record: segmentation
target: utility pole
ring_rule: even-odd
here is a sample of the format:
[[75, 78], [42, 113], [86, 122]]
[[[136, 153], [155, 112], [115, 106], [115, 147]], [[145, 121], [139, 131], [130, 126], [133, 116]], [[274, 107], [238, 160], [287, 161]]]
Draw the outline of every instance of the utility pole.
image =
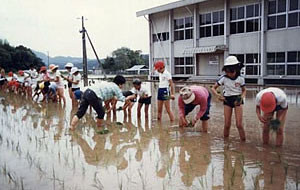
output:
[[47, 51], [47, 66], [49, 69], [49, 51]]
[[84, 18], [82, 15], [82, 30], [79, 32], [82, 33], [82, 40], [83, 56], [83, 72], [84, 86], [87, 86], [88, 84], [88, 77], [87, 62], [86, 46], [85, 32], [86, 32], [84, 25]]

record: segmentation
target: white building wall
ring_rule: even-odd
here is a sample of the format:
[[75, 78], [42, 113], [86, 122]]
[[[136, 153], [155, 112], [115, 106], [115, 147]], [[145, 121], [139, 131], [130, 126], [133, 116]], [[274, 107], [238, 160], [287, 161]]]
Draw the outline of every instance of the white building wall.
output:
[[174, 19], [181, 19], [179, 18], [189, 17], [193, 16], [193, 12], [194, 6], [187, 6], [182, 8], [176, 9], [174, 11]]
[[297, 50], [300, 51], [300, 29], [298, 26], [298, 28], [274, 30], [268, 31], [266, 33], [266, 51], [269, 52], [276, 52], [289, 51], [293, 51]]
[[190, 48], [193, 47], [193, 39], [188, 39], [190, 40], [185, 40], [175, 41], [174, 44], [174, 57], [185, 57], [185, 55], [183, 53], [186, 48]]
[[230, 35], [229, 40], [229, 53], [232, 54], [236, 54], [255, 53], [259, 53], [260, 49], [260, 40], [259, 42], [260, 36], [260, 32], [254, 32], [250, 33], [246, 33]]
[[212, 0], [210, 1], [209, 1], [198, 4], [199, 12], [200, 14], [212, 12], [217, 11], [224, 10], [224, 0]]
[[153, 57], [156, 58], [164, 58], [169, 57], [169, 41], [160, 41], [162, 42], [157, 42], [153, 43], [154, 48]]

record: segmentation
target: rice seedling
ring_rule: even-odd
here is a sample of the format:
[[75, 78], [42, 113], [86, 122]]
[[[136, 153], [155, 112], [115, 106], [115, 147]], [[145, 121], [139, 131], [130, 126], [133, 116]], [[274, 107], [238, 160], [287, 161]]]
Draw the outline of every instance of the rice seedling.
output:
[[24, 187], [23, 178], [20, 178], [21, 188], [21, 190], [22, 190], [26, 189]]
[[198, 181], [201, 187], [201, 189], [205, 189], [203, 178], [202, 176], [200, 177], [198, 177]]
[[138, 171], [142, 184], [143, 190], [147, 189], [146, 188], [146, 180], [144, 176], [142, 175], [141, 170], [142, 169], [138, 169]]
[[269, 127], [272, 131], [277, 132], [279, 130], [281, 123], [278, 119], [272, 119], [271, 121], [270, 119], [269, 126]]
[[81, 166], [82, 170], [82, 176], [85, 177], [86, 171], [85, 167], [84, 166], [82, 162], [82, 168]]
[[97, 176], [97, 172], [95, 172], [94, 175], [94, 183], [95, 184], [91, 185], [97, 189], [101, 190], [105, 188], [104, 187], [100, 180], [99, 180]]
[[236, 173], [235, 168], [234, 166], [232, 173], [230, 180], [231, 180], [231, 184], [233, 187], [234, 183], [235, 177], [235, 171]]
[[252, 176], [253, 185], [254, 189], [255, 190], [259, 189], [259, 175], [255, 176], [257, 177]]
[[298, 169], [299, 167], [297, 165], [296, 170], [296, 189], [298, 190]]
[[274, 175], [273, 166], [271, 169], [270, 182], [270, 184], [273, 184], [273, 173]]
[[287, 176], [289, 166], [287, 162], [283, 162], [283, 166], [285, 171], [285, 176]]
[[2, 167], [4, 176], [8, 175], [7, 174], [7, 167], [5, 162], [4, 165]]

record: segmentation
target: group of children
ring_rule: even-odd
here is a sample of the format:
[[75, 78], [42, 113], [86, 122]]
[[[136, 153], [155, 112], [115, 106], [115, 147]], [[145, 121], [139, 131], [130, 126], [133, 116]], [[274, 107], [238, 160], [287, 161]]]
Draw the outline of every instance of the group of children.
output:
[[[117, 101], [125, 102], [121, 109], [124, 111], [124, 116], [131, 118], [131, 110], [138, 97], [137, 116], [140, 119], [142, 107], [144, 106], [145, 117], [148, 118], [149, 107], [152, 98], [150, 90], [143, 85], [140, 79], [133, 79], [133, 88], [128, 91], [121, 91], [126, 81], [123, 76], [117, 75], [112, 82], [103, 81], [81, 89], [79, 85], [81, 78], [78, 68], [71, 63], [67, 63], [65, 67], [68, 72], [66, 76], [61, 74], [58, 70], [58, 66], [51, 64], [48, 71], [46, 67], [42, 66], [38, 72], [31, 66], [30, 70], [25, 72], [20, 70], [17, 75], [11, 72], [6, 76], [5, 71], [1, 68], [0, 79], [0, 89], [16, 93], [25, 94], [25, 96], [39, 99], [39, 94], [43, 95], [42, 101], [47, 101], [62, 102], [66, 105], [66, 99], [64, 95], [64, 90], [65, 86], [63, 80], [67, 81], [67, 85], [70, 97], [72, 101], [72, 105], [76, 107], [80, 101], [79, 109], [71, 120], [70, 129], [74, 130], [78, 122], [85, 114], [89, 106], [93, 108], [97, 114], [97, 126], [102, 127], [105, 113], [115, 112]], [[223, 70], [225, 74], [218, 79], [211, 89], [212, 94], [216, 96], [224, 105], [224, 138], [229, 137], [231, 124], [232, 112], [235, 112], [236, 127], [237, 127], [241, 141], [245, 141], [246, 137], [243, 125], [243, 100], [246, 96], [245, 79], [240, 75], [240, 71], [243, 66], [234, 55], [226, 58]], [[203, 86], [186, 86], [180, 89], [180, 95], [178, 99], [179, 117], [179, 127], [195, 126], [199, 119], [202, 121], [202, 131], [207, 133], [210, 108], [212, 95], [208, 89]], [[263, 143], [268, 144], [269, 140], [270, 124], [273, 119], [274, 112], [279, 125], [277, 132], [276, 145], [281, 146], [283, 142], [283, 130], [288, 107], [286, 94], [280, 88], [267, 88], [258, 93], [256, 99], [256, 111], [258, 119], [263, 123]], [[159, 76], [159, 82], [157, 98], [157, 119], [161, 121], [164, 106], [171, 122], [176, 119], [175, 118], [170, 105], [170, 100], [175, 100], [175, 90], [171, 74], [166, 70], [164, 62], [158, 60], [153, 67]], [[190, 123], [187, 121], [186, 116], [193, 111], [196, 106], [200, 106], [199, 112], [194, 117]], [[221, 94], [218, 90], [219, 86], [223, 86], [223, 91]], [[31, 95], [34, 88], [34, 96]]]
[[[63, 102], [64, 105], [66, 105], [66, 99], [64, 95], [64, 87], [65, 89], [64, 80], [68, 82], [69, 93], [72, 103], [76, 104], [76, 100], [74, 96], [74, 91], [79, 90], [79, 85], [81, 78], [78, 68], [74, 67], [72, 63], [68, 63], [64, 66], [68, 70], [67, 76], [62, 75], [58, 69], [58, 66], [53, 64], [49, 65], [49, 71], [46, 66], [42, 66], [39, 70], [39, 72], [37, 72], [33, 65], [27, 71], [19, 70], [17, 75], [10, 71], [6, 77], [5, 69], [1, 69], [0, 80], [0, 88], [5, 91], [10, 92], [17, 94], [23, 95], [32, 99], [33, 100], [39, 101], [41, 95], [43, 95], [41, 102], [48, 102], [52, 100], [54, 102]], [[32, 91], [34, 93], [32, 96]]]
[[[243, 109], [244, 99], [246, 95], [245, 80], [240, 74], [243, 64], [241, 64], [235, 56], [230, 56], [226, 58], [223, 70], [226, 73], [218, 79], [211, 89], [211, 91], [224, 105], [224, 138], [229, 138], [233, 109], [235, 113], [236, 126], [238, 130], [241, 141], [245, 141], [246, 139], [245, 131], [243, 125]], [[274, 121], [273, 117], [276, 112], [276, 121], [278, 122], [278, 126], [276, 129], [276, 145], [281, 146], [283, 142], [283, 133], [286, 115], [288, 110], [287, 97], [283, 90], [277, 88], [268, 88], [259, 92], [256, 97], [256, 111], [258, 119], [263, 123], [263, 141], [265, 145], [269, 143], [270, 124]], [[179, 117], [179, 126], [184, 127], [191, 126], [195, 126], [198, 120], [202, 120], [202, 128], [203, 132], [207, 132], [210, 108], [211, 104], [211, 94], [208, 89], [201, 86], [186, 86], [180, 89], [180, 95], [178, 99]], [[163, 106], [164, 105], [171, 121], [174, 121], [174, 116], [170, 108], [170, 99], [174, 99], [174, 87], [170, 73], [166, 70], [163, 62], [160, 61], [155, 63], [155, 69], [159, 74], [159, 86], [157, 99], [158, 101], [158, 112], [157, 119], [160, 120]], [[194, 117], [190, 124], [185, 117], [197, 106], [200, 106], [200, 110]], [[218, 92], [219, 86], [223, 86], [223, 93]]]

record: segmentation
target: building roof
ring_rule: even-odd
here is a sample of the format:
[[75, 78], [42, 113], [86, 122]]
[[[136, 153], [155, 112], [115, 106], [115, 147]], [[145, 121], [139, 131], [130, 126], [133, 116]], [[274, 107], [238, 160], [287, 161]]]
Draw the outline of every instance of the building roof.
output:
[[148, 68], [144, 65], [134, 65], [134, 66], [128, 69], [125, 70], [128, 71], [133, 71], [144, 70], [148, 70]]
[[179, 1], [178, 1], [171, 3], [155, 7], [149, 9], [141, 10], [143, 11], [138, 11], [136, 14], [137, 17], [148, 15], [155, 13], [161, 12], [177, 8], [190, 5], [195, 4], [202, 2], [209, 1], [207, 0], [181, 0]]

